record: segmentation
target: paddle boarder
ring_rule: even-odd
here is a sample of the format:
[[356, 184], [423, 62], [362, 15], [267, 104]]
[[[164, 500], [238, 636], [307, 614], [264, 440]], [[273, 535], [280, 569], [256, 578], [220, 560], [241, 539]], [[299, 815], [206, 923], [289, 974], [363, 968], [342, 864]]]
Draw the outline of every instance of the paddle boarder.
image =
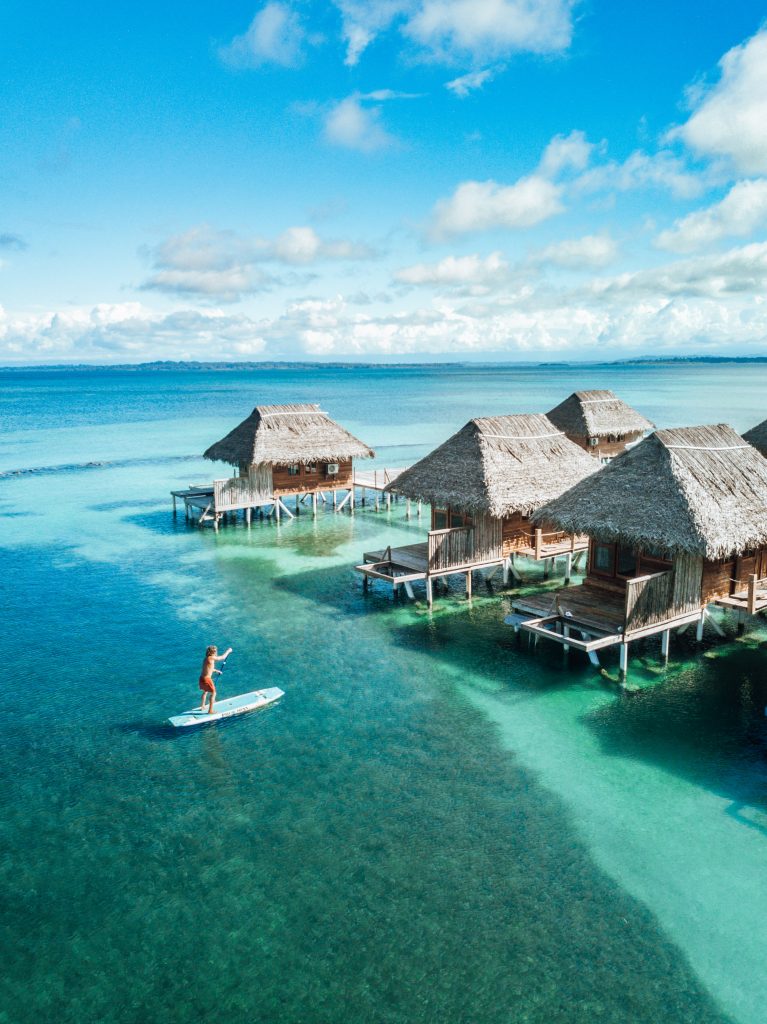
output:
[[207, 647], [199, 679], [199, 688], [202, 692], [201, 705], [201, 710], [205, 711], [207, 698], [210, 697], [208, 713], [213, 714], [216, 690], [213, 678], [213, 674], [221, 674], [221, 670], [214, 667], [216, 661], [225, 661], [232, 651], [230, 646], [221, 656], [217, 652], [215, 644]]

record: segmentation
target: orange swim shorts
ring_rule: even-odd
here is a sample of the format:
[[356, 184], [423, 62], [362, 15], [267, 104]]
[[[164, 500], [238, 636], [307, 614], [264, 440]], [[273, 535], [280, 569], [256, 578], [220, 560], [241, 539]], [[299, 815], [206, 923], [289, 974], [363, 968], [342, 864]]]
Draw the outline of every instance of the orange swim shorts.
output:
[[199, 690], [210, 693], [215, 692], [215, 687], [211, 676], [199, 676]]

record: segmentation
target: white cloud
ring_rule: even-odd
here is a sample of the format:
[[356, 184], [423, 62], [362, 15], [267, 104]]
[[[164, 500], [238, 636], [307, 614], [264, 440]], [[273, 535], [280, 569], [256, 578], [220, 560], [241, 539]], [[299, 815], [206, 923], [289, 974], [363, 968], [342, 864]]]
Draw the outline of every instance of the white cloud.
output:
[[662, 302], [676, 296], [682, 296], [724, 300], [734, 296], [763, 303], [762, 293], [767, 289], [767, 241], [733, 249], [725, 253], [677, 261], [660, 267], [645, 269], [593, 283], [593, 294], [612, 298], [629, 296], [629, 298], [648, 297]]
[[670, 138], [681, 138], [697, 155], [728, 158], [739, 173], [746, 174], [767, 174], [767, 57], [767, 29], [763, 29], [744, 43], [729, 50], [719, 62], [721, 74], [718, 82], [700, 96], [695, 110], [687, 122], [670, 133]]
[[622, 163], [610, 161], [586, 171], [575, 182], [575, 189], [582, 192], [625, 191], [654, 188], [669, 192], [677, 199], [690, 199], [701, 195], [711, 183], [710, 175], [692, 173], [683, 160], [666, 149], [653, 154], [635, 151]]
[[459, 58], [478, 60], [501, 57], [517, 52], [551, 53], [567, 49], [572, 38], [572, 4], [566, 0], [422, 0], [404, 27], [405, 34], [438, 58], [452, 61]]
[[584, 133], [578, 130], [573, 130], [568, 136], [556, 135], [549, 143], [544, 151], [539, 166], [539, 172], [546, 177], [555, 177], [565, 170], [583, 171], [588, 164], [594, 148], [593, 144], [589, 143]]
[[344, 99], [330, 109], [325, 117], [324, 132], [325, 137], [331, 144], [367, 153], [388, 148], [396, 143], [395, 138], [386, 131], [381, 124], [381, 107], [363, 105], [364, 97], [354, 95]]
[[393, 21], [407, 11], [413, 5], [407, 0], [334, 0], [342, 16], [342, 31], [347, 44], [346, 64], [352, 66], [356, 65], [362, 53], [377, 35], [389, 28]]
[[219, 48], [219, 58], [233, 68], [255, 68], [267, 64], [275, 64], [287, 67], [294, 67], [301, 63], [303, 56], [302, 50], [305, 39], [305, 34], [298, 15], [286, 4], [278, 2], [269, 2], [257, 13], [246, 31], [242, 34], [233, 38], [230, 43]]
[[551, 244], [533, 255], [531, 263], [550, 263], [564, 268], [586, 270], [603, 268], [615, 260], [618, 251], [615, 241], [607, 234], [597, 234]]
[[472, 294], [479, 294], [507, 279], [510, 267], [500, 251], [495, 251], [483, 259], [477, 254], [461, 257], [449, 256], [436, 263], [419, 263], [395, 272], [395, 280], [401, 284], [416, 286], [450, 286], [468, 289]]
[[427, 57], [451, 64], [468, 60], [475, 64], [521, 52], [548, 53], [562, 51], [569, 46], [572, 34], [572, 0], [333, 0], [342, 14], [342, 31], [347, 44], [346, 64], [356, 64], [364, 50], [381, 34], [397, 23], [402, 34], [416, 45]]
[[504, 186], [492, 181], [469, 181], [461, 183], [451, 197], [438, 201], [434, 209], [429, 234], [437, 240], [464, 233], [497, 229], [518, 229], [530, 227], [562, 211], [561, 187], [538, 175], [520, 178], [514, 185]]
[[690, 252], [728, 236], [748, 236], [767, 223], [767, 179], [738, 181], [721, 201], [675, 221], [672, 227], [660, 233], [656, 241], [659, 248], [680, 252]]
[[489, 68], [478, 71], [471, 72], [458, 77], [446, 83], [444, 87], [452, 92], [459, 98], [465, 98], [472, 92], [481, 89], [485, 83], [489, 81], [497, 74], [501, 67]]
[[218, 230], [208, 225], [201, 225], [167, 239], [150, 252], [154, 270], [142, 285], [143, 289], [175, 294], [193, 294], [226, 302], [238, 301], [244, 296], [271, 288], [280, 283], [279, 279], [259, 268], [257, 264], [271, 262], [294, 267], [305, 267], [324, 261], [370, 259], [376, 255], [375, 250], [362, 244], [342, 239], [324, 239], [310, 226], [292, 226], [272, 240], [256, 236], [242, 236], [232, 231]]
[[259, 333], [262, 325], [250, 318], [239, 316], [228, 316], [218, 311], [179, 310], [168, 314], [158, 314], [138, 303], [98, 304], [91, 308], [76, 308], [31, 315], [10, 316], [0, 306], [0, 354], [9, 362], [52, 362], [65, 360], [134, 361], [162, 358], [178, 359], [213, 358], [222, 351], [234, 358], [249, 358], [264, 351], [267, 342]]

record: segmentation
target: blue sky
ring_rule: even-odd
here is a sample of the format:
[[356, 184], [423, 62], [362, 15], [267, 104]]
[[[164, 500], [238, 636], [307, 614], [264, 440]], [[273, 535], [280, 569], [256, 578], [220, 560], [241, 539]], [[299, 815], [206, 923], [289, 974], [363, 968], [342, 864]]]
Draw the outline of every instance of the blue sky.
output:
[[61, 5], [6, 3], [0, 13], [0, 196], [0, 362], [130, 362], [151, 359], [600, 359], [656, 353], [767, 354], [767, 10], [751, 2], [575, 3], [564, 0], [343, 0], [324, 4], [275, 2], [256, 4]]

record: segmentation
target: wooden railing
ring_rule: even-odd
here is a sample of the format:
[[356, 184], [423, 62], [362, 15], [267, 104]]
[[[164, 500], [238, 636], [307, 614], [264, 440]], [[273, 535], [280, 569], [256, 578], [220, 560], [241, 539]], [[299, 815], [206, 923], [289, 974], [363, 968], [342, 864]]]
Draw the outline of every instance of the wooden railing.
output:
[[758, 605], [760, 591], [767, 591], [767, 578], [759, 579], [756, 574], [750, 574], [748, 578], [747, 587], [747, 604], [746, 609], [748, 614], [752, 615], [756, 613]]
[[214, 508], [216, 512], [245, 508], [269, 502], [272, 496], [254, 487], [250, 479], [246, 477], [235, 477], [230, 479], [220, 480], [215, 480], [213, 484], [214, 492]]
[[672, 571], [668, 570], [627, 580], [626, 585], [624, 621], [626, 632], [638, 629], [661, 622], [673, 616], [673, 590], [674, 580]]
[[580, 536], [570, 535], [562, 531], [558, 531], [546, 533], [540, 528], [534, 529], [534, 550], [536, 559], [541, 559], [544, 550], [547, 546], [554, 545], [560, 547], [567, 544], [571, 552], [576, 551], [576, 546], [581, 550], [588, 545], [588, 537], [584, 535]]
[[474, 560], [474, 532], [473, 527], [457, 527], [430, 531], [428, 537], [428, 568], [431, 573], [471, 564]]

